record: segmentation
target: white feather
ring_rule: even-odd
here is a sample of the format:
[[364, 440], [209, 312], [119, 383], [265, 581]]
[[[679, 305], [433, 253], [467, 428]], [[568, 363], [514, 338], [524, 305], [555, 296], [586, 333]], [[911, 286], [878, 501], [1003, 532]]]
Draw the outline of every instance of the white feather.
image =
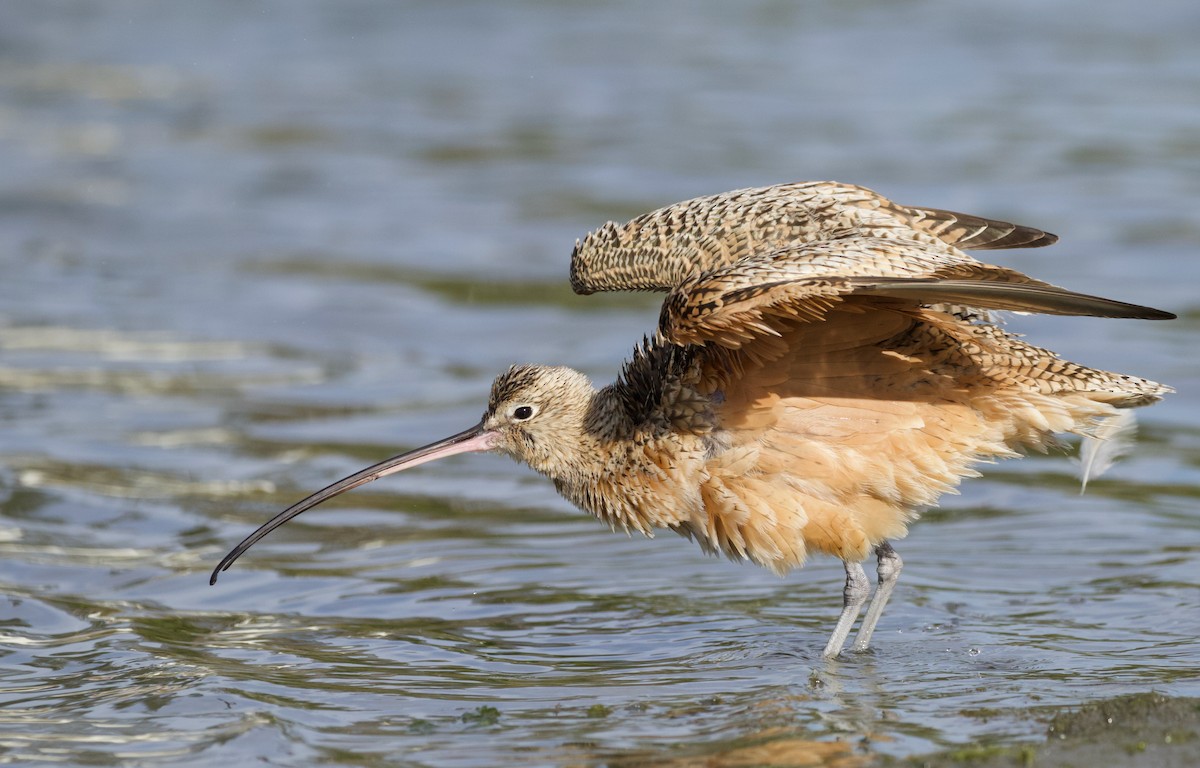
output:
[[1084, 435], [1080, 451], [1080, 460], [1081, 494], [1086, 490], [1086, 486], [1090, 478], [1099, 476], [1119, 459], [1129, 453], [1132, 447], [1136, 433], [1136, 419], [1132, 410], [1122, 409], [1115, 414], [1100, 421], [1094, 428], [1090, 434]]

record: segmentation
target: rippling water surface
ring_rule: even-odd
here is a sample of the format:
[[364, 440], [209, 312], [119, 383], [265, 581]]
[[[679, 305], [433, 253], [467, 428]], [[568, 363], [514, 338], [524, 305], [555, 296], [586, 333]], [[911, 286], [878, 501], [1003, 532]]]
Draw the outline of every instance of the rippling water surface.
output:
[[[171, 4], [134, 1], [7, 4], [0, 44], [0, 762], [101, 764], [576, 765], [857, 765], [973, 741], [1008, 743], [1040, 734], [1039, 713], [1130, 692], [1200, 695], [1200, 369], [1195, 338], [1200, 321], [1200, 60], [1195, 3], [864, 3], [270, 2]], [[908, 565], [872, 653], [824, 663], [818, 655], [840, 604], [841, 565], [823, 559], [786, 578], [704, 556], [676, 537], [623, 538], [576, 512], [533, 473], [489, 455], [448, 460], [366, 487], [282, 528], [209, 588], [206, 575], [223, 553], [265, 518], [326, 481], [476, 422], [492, 376], [514, 361], [570, 363], [604, 382], [657, 316], [655, 297], [573, 297], [564, 279], [571, 243], [590, 228], [680, 199], [750, 185], [825, 177], [869, 185], [901, 201], [1016, 219], [1063, 235], [1054, 249], [997, 254], [997, 260], [1058, 284], [1178, 311], [1176, 323], [1018, 317], [1012, 326], [1075, 359], [1172, 383], [1180, 393], [1143, 414], [1137, 451], [1081, 496], [1067, 456], [1001, 463], [925, 516], [899, 548]]]

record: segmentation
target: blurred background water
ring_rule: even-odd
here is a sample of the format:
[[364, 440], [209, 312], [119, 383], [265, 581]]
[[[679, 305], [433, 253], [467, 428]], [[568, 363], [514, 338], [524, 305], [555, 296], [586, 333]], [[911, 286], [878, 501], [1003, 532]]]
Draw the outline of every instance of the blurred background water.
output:
[[[309, 0], [180, 3], [43, 0], [0, 7], [0, 763], [456, 765], [857, 765], [974, 740], [1004, 744], [1039, 733], [1038, 712], [1135, 691], [1200, 695], [1200, 355], [1200, 265], [1200, 6], [1193, 2], [742, 2], [409, 2]], [[1180, 393], [1143, 413], [1138, 450], [1080, 497], [1071, 460], [1059, 455], [997, 465], [924, 518], [898, 547], [908, 565], [871, 653], [825, 664], [818, 655], [840, 605], [841, 564], [822, 559], [786, 579], [705, 556], [682, 540], [617, 537], [558, 498], [545, 480], [494, 456], [451, 459], [360, 490], [279, 530], [210, 589], [206, 575], [223, 553], [274, 511], [347, 472], [475, 423], [493, 375], [514, 361], [568, 363], [605, 382], [657, 316], [657, 297], [573, 297], [565, 283], [570, 247], [588, 229], [688, 197], [783, 181], [827, 178], [867, 185], [903, 203], [955, 209], [1044, 227], [1064, 238], [1055, 248], [988, 257], [1058, 284], [1179, 312], [1176, 323], [1020, 317], [1011, 326], [1078, 361], [1167, 381]]]

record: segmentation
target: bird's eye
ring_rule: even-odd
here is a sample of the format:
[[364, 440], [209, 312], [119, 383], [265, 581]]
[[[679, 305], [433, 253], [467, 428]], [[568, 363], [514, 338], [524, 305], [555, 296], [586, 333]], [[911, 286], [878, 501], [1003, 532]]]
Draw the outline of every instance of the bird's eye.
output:
[[513, 419], [520, 421], [528, 420], [530, 418], [534, 415], [534, 410], [533, 406], [523, 405], [514, 409], [512, 415]]

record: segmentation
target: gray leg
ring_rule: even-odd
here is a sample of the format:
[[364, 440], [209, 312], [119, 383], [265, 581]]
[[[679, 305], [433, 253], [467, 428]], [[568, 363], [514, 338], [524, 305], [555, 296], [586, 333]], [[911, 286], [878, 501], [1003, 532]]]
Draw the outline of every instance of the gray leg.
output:
[[869, 583], [861, 563], [844, 562], [846, 577], [843, 609], [833, 632], [824, 650], [824, 657], [835, 657], [839, 655], [849, 634], [850, 630], [869, 594]]
[[878, 580], [875, 594], [865, 616], [853, 647], [855, 651], [867, 650], [872, 635], [893, 590], [903, 565], [902, 560], [888, 542], [884, 541], [874, 549], [878, 560], [877, 570]]

